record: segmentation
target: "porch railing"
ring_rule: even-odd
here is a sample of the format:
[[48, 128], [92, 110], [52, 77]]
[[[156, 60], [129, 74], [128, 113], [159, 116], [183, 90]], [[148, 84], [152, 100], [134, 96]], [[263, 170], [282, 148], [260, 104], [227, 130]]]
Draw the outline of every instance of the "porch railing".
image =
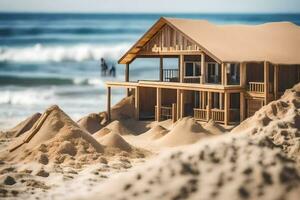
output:
[[173, 122], [177, 121], [176, 120], [177, 115], [176, 110], [176, 104], [172, 104], [172, 106], [161, 106], [160, 109], [160, 114], [159, 118], [161, 119], [158, 120], [157, 117], [157, 112], [158, 107], [156, 105], [155, 108], [155, 120], [157, 121], [171, 119], [172, 119]]
[[184, 82], [187, 83], [200, 83], [201, 77], [202, 76], [195, 76], [187, 77], [188, 76], [184, 77]]
[[194, 108], [194, 116], [195, 120], [207, 121], [207, 109]]
[[177, 69], [163, 69], [163, 81], [166, 82], [178, 82], [179, 78], [179, 70]]
[[211, 119], [217, 122], [224, 122], [225, 116], [225, 111], [220, 109], [211, 109]]
[[264, 93], [264, 83], [262, 82], [249, 82], [248, 89], [248, 91], [252, 92], [263, 93]]

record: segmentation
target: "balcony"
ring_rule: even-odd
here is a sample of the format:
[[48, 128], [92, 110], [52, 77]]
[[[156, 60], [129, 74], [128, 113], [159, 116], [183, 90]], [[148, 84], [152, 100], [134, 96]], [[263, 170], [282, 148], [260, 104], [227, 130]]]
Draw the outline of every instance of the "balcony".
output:
[[249, 92], [262, 93], [264, 93], [264, 83], [262, 82], [249, 82], [248, 89]]
[[163, 69], [163, 81], [166, 82], [178, 82], [179, 80], [179, 70], [177, 69]]

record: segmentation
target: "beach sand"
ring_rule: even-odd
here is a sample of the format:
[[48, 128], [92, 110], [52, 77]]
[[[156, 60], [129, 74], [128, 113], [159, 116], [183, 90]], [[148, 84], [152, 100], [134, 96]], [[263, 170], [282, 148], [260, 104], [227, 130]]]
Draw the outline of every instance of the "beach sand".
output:
[[1, 133], [0, 158], [0, 197], [8, 199], [163, 199], [298, 199], [300, 187], [300, 83], [292, 89], [285, 92], [281, 99], [271, 102], [232, 130], [226, 128], [212, 121], [200, 124], [192, 118], [184, 118], [173, 124], [169, 120], [161, 122], [136, 121], [132, 118], [134, 111], [132, 105], [132, 97], [125, 98], [112, 109], [112, 123], [107, 122], [105, 112], [99, 113], [93, 113], [75, 122], [57, 106], [52, 106], [42, 114], [35, 114], [8, 131]]

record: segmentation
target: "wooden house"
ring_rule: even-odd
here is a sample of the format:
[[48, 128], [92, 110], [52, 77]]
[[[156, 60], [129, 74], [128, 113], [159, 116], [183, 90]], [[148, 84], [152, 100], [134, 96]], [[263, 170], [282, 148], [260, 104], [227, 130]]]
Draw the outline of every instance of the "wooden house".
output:
[[[196, 120], [207, 121], [211, 119], [224, 124], [237, 123], [252, 115], [265, 104], [280, 97], [286, 89], [290, 88], [300, 80], [300, 27], [292, 23], [286, 22], [269, 23], [258, 25], [215, 25], [203, 20], [194, 20], [167, 18], [160, 18], [128, 51], [118, 62], [125, 65], [125, 82], [106, 82], [108, 93], [108, 115], [110, 119], [111, 95], [111, 88], [116, 87], [127, 88], [127, 95], [134, 94], [136, 114], [136, 119], [148, 119], [152, 118], [156, 120], [170, 119], [174, 121], [185, 116], [193, 116]], [[129, 66], [137, 58], [160, 58], [159, 75], [156, 81], [141, 81], [130, 82]], [[163, 66], [163, 58], [178, 58], [178, 66], [174, 69], [168, 69]]]

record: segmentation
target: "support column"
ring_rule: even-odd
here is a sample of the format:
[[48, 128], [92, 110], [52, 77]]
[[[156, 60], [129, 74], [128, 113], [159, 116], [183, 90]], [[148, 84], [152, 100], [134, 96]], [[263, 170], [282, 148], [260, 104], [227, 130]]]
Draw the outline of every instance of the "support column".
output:
[[156, 118], [158, 122], [160, 121], [161, 117], [161, 88], [157, 88], [156, 101], [157, 110], [155, 111], [157, 111], [156, 114]]
[[206, 74], [205, 59], [205, 55], [202, 51], [201, 56], [201, 84], [207, 83], [206, 82]]
[[184, 90], [180, 90], [180, 118], [183, 118], [184, 116]]
[[111, 120], [111, 87], [107, 87], [107, 119], [109, 123]]
[[139, 87], [136, 87], [135, 90], [135, 119], [138, 120], [139, 120], [139, 113], [140, 108], [139, 104], [140, 106], [139, 99]]
[[223, 98], [222, 97], [223, 93], [220, 92], [219, 95], [219, 109], [223, 109]]
[[[129, 63], [126, 63], [125, 72], [125, 82], [129, 82]], [[126, 90], [126, 95], [127, 97], [130, 96], [130, 91], [128, 87]]]
[[280, 67], [276, 64], [275, 66], [274, 64], [274, 99], [277, 100], [278, 98], [278, 67]]
[[177, 89], [177, 114], [176, 112], [177, 116], [177, 120], [180, 119], [181, 115], [180, 113], [181, 109], [181, 102], [180, 93], [181, 93], [180, 89]]
[[178, 71], [180, 71], [179, 75], [180, 75], [179, 79], [182, 84], [184, 81], [184, 55], [181, 54], [180, 57], [180, 70]]
[[269, 100], [269, 64], [266, 60], [264, 63], [264, 94], [265, 98], [264, 96], [264, 101], [265, 105], [267, 105]]
[[227, 126], [229, 121], [229, 115], [230, 99], [230, 93], [226, 92], [225, 91], [224, 106], [225, 106], [224, 109], [225, 110], [224, 113], [224, 125]]
[[245, 101], [244, 92], [240, 92], [240, 122], [242, 122], [245, 118]]
[[160, 60], [160, 79], [159, 79], [162, 83], [163, 79], [163, 58], [161, 55]]
[[208, 95], [207, 102], [207, 108], [206, 106], [207, 110], [207, 120], [208, 122], [211, 117], [211, 102], [212, 104], [211, 99], [212, 93], [211, 92], [207, 92], [207, 97]]
[[240, 63], [240, 86], [242, 87], [246, 87], [246, 63]]
[[224, 85], [225, 85], [225, 71], [226, 73], [225, 67], [225, 63], [222, 63], [221, 66], [221, 84]]

